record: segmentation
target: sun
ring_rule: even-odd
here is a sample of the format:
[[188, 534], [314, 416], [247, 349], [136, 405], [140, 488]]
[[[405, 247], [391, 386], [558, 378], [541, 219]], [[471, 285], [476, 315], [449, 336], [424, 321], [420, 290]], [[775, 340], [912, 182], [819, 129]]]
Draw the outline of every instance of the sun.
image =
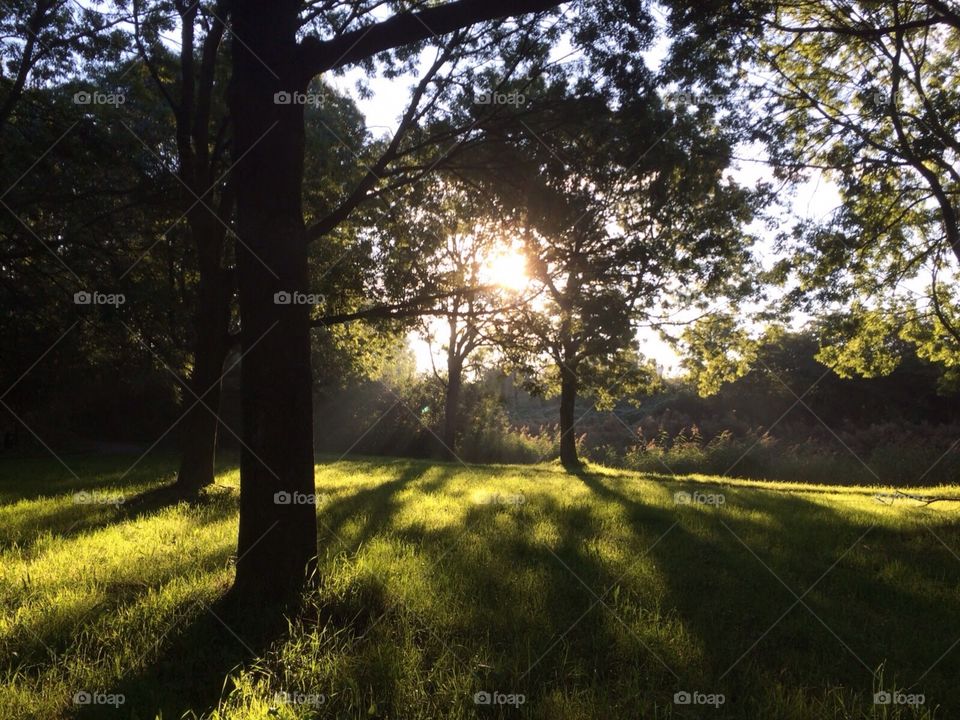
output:
[[481, 278], [484, 283], [498, 286], [511, 291], [519, 292], [527, 288], [530, 283], [530, 278], [527, 272], [527, 262], [523, 253], [517, 248], [513, 246], [503, 246], [487, 256], [481, 270]]

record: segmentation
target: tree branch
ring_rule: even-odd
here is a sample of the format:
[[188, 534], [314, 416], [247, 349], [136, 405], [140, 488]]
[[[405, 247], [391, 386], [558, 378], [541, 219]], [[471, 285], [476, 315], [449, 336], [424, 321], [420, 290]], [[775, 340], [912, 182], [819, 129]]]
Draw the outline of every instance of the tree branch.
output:
[[453, 32], [477, 23], [548, 10], [561, 4], [555, 0], [459, 0], [413, 13], [400, 13], [384, 21], [347, 33], [324, 42], [314, 37], [307, 37], [300, 45], [299, 61], [302, 69], [304, 82], [323, 72], [356, 63], [382, 52]]

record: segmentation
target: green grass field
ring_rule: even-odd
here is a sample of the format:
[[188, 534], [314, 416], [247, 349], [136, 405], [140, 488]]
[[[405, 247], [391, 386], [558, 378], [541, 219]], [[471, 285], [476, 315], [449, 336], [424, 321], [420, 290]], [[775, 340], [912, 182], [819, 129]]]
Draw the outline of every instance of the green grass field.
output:
[[[751, 718], [960, 718], [960, 487], [922, 490], [959, 499], [927, 506], [911, 501], [879, 502], [876, 488], [768, 484], [711, 478], [643, 475], [594, 467], [573, 476], [552, 465], [470, 467], [409, 461], [365, 460], [317, 465], [320, 579], [302, 614], [279, 627], [235, 616], [220, 600], [231, 582], [237, 519], [237, 470], [226, 467], [200, 504], [171, 504], [153, 490], [173, 478], [172, 458], [150, 458], [125, 475], [132, 458], [69, 458], [79, 481], [54, 460], [19, 460], [0, 463], [0, 718], [390, 718], [408, 720], [435, 718]], [[899, 692], [892, 704], [874, 704], [874, 692]], [[686, 691], [696, 703], [674, 703]]]

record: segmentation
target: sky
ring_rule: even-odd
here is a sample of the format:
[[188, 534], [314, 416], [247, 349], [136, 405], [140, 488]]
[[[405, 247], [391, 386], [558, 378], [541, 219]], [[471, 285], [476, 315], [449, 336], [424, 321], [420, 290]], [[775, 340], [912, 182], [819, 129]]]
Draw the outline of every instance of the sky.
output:
[[[344, 75], [324, 78], [333, 86], [352, 95], [365, 116], [368, 130], [377, 137], [393, 133], [407, 104], [415, 79], [408, 76], [395, 79], [368, 78], [358, 69]], [[761, 240], [756, 250], [766, 266], [776, 259], [771, 239], [776, 232], [787, 228], [799, 219], [821, 219], [829, 215], [840, 203], [837, 186], [820, 173], [814, 173], [808, 181], [793, 189], [793, 196], [788, 210], [782, 214], [782, 227], [771, 230], [755, 226]], [[737, 155], [743, 159], [734, 165], [730, 174], [740, 184], [751, 186], [762, 180], [773, 182], [771, 168], [765, 162], [766, 156], [761, 146], [746, 146], [739, 149]], [[655, 360], [665, 373], [675, 375], [680, 372], [679, 357], [670, 345], [662, 339], [656, 329], [642, 328], [637, 332], [641, 352]], [[407, 337], [416, 358], [418, 370], [430, 373], [433, 364], [441, 368], [445, 363], [440, 357], [440, 342], [435, 342], [433, 348], [434, 358], [431, 364], [431, 347], [414, 332]], [[667, 50], [663, 45], [654, 48], [645, 56], [649, 65], [657, 65]], [[370, 97], [361, 98], [353, 91], [357, 80], [365, 80], [372, 93]], [[566, 47], [554, 51], [557, 56], [569, 56], [570, 48]]]

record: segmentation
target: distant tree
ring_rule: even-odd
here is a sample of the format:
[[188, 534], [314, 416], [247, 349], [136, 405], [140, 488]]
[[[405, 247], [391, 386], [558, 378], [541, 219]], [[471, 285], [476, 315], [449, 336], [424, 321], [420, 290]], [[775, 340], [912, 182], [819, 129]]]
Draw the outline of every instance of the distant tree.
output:
[[734, 381], [749, 372], [756, 360], [757, 347], [762, 341], [753, 338], [732, 315], [721, 313], [711, 313], [687, 326], [681, 333], [677, 346], [681, 352], [681, 366], [686, 372], [686, 380], [692, 383], [700, 395], [705, 397], [716, 394], [724, 384]]
[[[750, 237], [743, 229], [760, 205], [761, 196], [725, 178], [733, 138], [722, 131], [708, 108], [696, 111], [661, 103], [647, 77], [634, 78], [644, 101], [616, 104], [617, 94], [582, 94], [574, 99], [555, 89], [546, 91], [543, 101], [553, 107], [552, 117], [544, 116], [540, 126], [499, 127], [501, 142], [488, 157], [502, 201], [513, 210], [534, 279], [543, 287], [544, 302], [528, 304], [508, 329], [509, 345], [528, 367], [528, 376], [541, 378], [540, 390], [560, 390], [560, 459], [567, 467], [577, 467], [575, 402], [580, 393], [590, 393], [602, 405], [651, 378], [651, 370], [637, 359], [635, 335], [638, 323], [655, 324], [683, 306], [704, 306], [716, 295], [740, 296], [749, 289]], [[553, 371], [544, 375], [543, 360], [548, 361]]]
[[[0, 182], [5, 189], [0, 208], [0, 330], [7, 339], [0, 353], [4, 388], [13, 390], [2, 399], [47, 443], [70, 435], [70, 431], [92, 440], [125, 433], [127, 439], [144, 439], [143, 433], [165, 431], [174, 418], [167, 412], [176, 392], [156, 356], [175, 366], [182, 364], [184, 307], [187, 297], [183, 253], [176, 247], [164, 247], [145, 259], [142, 251], [169, 227], [173, 181], [143, 143], [162, 148], [171, 138], [171, 128], [162, 112], [150, 112], [150, 93], [134, 72], [119, 79], [120, 71], [111, 66], [99, 74], [30, 90], [28, 112], [14, 113], [3, 141], [4, 161], [0, 167]], [[95, 87], [109, 87], [126, 100], [118, 104], [77, 104], [74, 97]], [[130, 418], [131, 399], [143, 391], [151, 396], [156, 411]], [[125, 296], [120, 305], [84, 304], [82, 293]], [[137, 127], [140, 139], [123, 130], [123, 122]], [[37, 147], [52, 148], [52, 152], [38, 154]], [[108, 407], [117, 410], [114, 417], [106, 417]]]
[[[464, 376], [470, 361], [482, 349], [496, 345], [495, 329], [511, 313], [530, 300], [528, 289], [520, 286], [526, 277], [522, 259], [517, 253], [511, 227], [496, 216], [497, 207], [493, 199], [472, 192], [462, 184], [440, 178], [422, 186], [415, 195], [417, 201], [403, 231], [420, 239], [411, 241], [411, 246], [418, 249], [418, 261], [410, 268], [411, 274], [420, 276], [415, 282], [442, 296], [419, 322], [421, 333], [431, 341], [439, 337], [446, 360], [445, 373], [436, 373], [444, 394], [443, 426], [440, 439], [447, 458], [456, 457]], [[514, 285], [505, 274], [513, 272]], [[401, 280], [409, 286], [410, 278]]]

